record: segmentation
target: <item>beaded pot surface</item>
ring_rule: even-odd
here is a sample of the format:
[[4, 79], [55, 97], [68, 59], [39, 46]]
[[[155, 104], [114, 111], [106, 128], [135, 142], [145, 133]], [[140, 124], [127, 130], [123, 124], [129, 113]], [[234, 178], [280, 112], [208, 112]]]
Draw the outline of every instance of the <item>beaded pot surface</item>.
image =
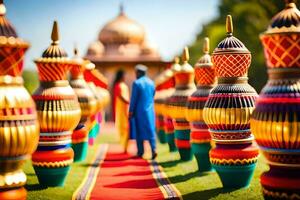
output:
[[270, 166], [270, 170], [262, 174], [261, 181], [265, 198], [276, 199], [300, 199], [300, 109], [299, 111], [300, 100], [300, 12], [293, 1], [286, 1], [286, 8], [274, 16], [268, 29], [260, 37], [264, 50], [269, 78], [267, 83], [262, 90], [256, 103], [251, 122], [251, 126], [257, 142], [260, 147]]
[[26, 182], [26, 176], [22, 170], [22, 165], [35, 150], [38, 143], [39, 127], [38, 129], [37, 115], [35, 105], [30, 95], [24, 87], [23, 84], [22, 74], [23, 66], [23, 59], [26, 51], [29, 47], [28, 43], [19, 38], [15, 30], [6, 17], [6, 8], [2, 1], [0, 3], [0, 95], [1, 93], [0, 104], [1, 109], [0, 116], [0, 199], [26, 199], [26, 190], [22, 187]]
[[39, 87], [32, 96], [37, 106], [38, 119], [40, 123], [40, 136], [37, 150], [32, 157], [32, 161], [36, 174], [41, 185], [50, 186], [62, 186], [71, 164], [73, 161], [74, 154], [71, 145], [71, 138], [72, 132], [80, 121], [81, 112], [77, 97], [74, 91], [70, 86], [66, 75], [72, 66], [72, 61], [68, 59], [66, 54], [63, 49], [59, 46], [59, 39], [57, 22], [54, 22], [52, 33], [52, 43], [44, 52], [41, 58], [35, 60], [38, 70], [40, 83]]
[[175, 81], [176, 85], [175, 90], [171, 97], [168, 100], [168, 106], [171, 118], [173, 119], [173, 123], [175, 132], [175, 143], [179, 151], [180, 156], [183, 161], [191, 160], [193, 155], [191, 150], [190, 139], [190, 127], [188, 122], [185, 117], [186, 104], [189, 96], [194, 92], [196, 88], [194, 82], [194, 70], [192, 66], [188, 63], [189, 57], [188, 50], [186, 47], [184, 50], [182, 61], [183, 59], [183, 64], [178, 71], [175, 72]]
[[199, 172], [211, 171], [212, 169], [209, 159], [209, 151], [211, 148], [211, 137], [206, 124], [203, 119], [203, 109], [206, 102], [209, 94], [211, 90], [214, 86], [216, 82], [215, 74], [213, 64], [210, 57], [209, 52], [209, 39], [205, 37], [203, 51], [204, 55], [198, 60], [194, 67], [195, 71], [195, 77], [197, 85], [197, 89], [188, 99], [186, 113], [186, 119], [190, 122], [191, 130], [191, 136], [190, 140], [192, 151], [196, 158], [198, 166]]
[[72, 133], [72, 146], [74, 153], [74, 162], [86, 160], [85, 159], [87, 155], [88, 145], [88, 134], [89, 132], [87, 127], [88, 125], [88, 120], [91, 116], [96, 114], [97, 104], [96, 98], [88, 85], [84, 79], [83, 75], [84, 69], [91, 63], [87, 60], [84, 60], [78, 56], [78, 50], [74, 48], [74, 53], [75, 55], [73, 59], [73, 63], [72, 67], [70, 71], [71, 73], [71, 77], [70, 84], [78, 98], [81, 110], [81, 118], [79, 123]]
[[227, 37], [219, 43], [212, 56], [212, 61], [215, 66], [216, 74], [218, 78], [218, 85], [212, 89], [209, 95], [203, 111], [204, 120], [209, 128], [212, 138], [216, 145], [210, 152], [210, 162], [217, 172], [225, 188], [239, 188], [248, 186], [252, 177], [256, 165], [258, 154], [258, 149], [253, 141], [253, 136], [250, 130], [250, 117], [254, 107], [254, 103], [258, 93], [248, 84], [247, 71], [251, 62], [251, 54], [241, 41], [233, 36], [232, 18], [228, 15], [226, 21]]

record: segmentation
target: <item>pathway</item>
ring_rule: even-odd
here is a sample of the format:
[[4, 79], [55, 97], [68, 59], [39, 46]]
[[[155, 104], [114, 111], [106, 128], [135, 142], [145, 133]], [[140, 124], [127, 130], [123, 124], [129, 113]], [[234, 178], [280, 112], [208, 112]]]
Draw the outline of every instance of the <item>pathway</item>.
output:
[[123, 153], [120, 145], [112, 144], [100, 145], [99, 149], [93, 161], [88, 168], [86, 175], [82, 183], [74, 193], [72, 199], [77, 200], [93, 199], [102, 200], [119, 200], [123, 199], [130, 200], [151, 200], [174, 199], [181, 199], [181, 196], [178, 190], [169, 181], [166, 175], [156, 161], [142, 159], [140, 158], [136, 158], [130, 154]]

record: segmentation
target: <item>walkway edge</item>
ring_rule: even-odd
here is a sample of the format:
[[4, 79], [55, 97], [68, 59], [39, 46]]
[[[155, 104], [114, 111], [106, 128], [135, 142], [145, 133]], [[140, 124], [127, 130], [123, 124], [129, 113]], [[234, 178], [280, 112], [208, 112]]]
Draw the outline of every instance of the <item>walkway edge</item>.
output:
[[97, 177], [98, 174], [100, 170], [100, 166], [104, 160], [105, 159], [109, 144], [100, 144], [100, 145], [99, 149], [87, 171], [83, 180], [79, 187], [76, 189], [72, 196], [72, 200], [88, 200], [90, 197], [91, 192], [94, 187]]
[[171, 183], [163, 169], [155, 160], [151, 160], [147, 162], [149, 162], [152, 173], [153, 176], [156, 181], [159, 188], [163, 194], [165, 199], [172, 200], [181, 200], [183, 199], [181, 194], [179, 190], [175, 187], [175, 185]]

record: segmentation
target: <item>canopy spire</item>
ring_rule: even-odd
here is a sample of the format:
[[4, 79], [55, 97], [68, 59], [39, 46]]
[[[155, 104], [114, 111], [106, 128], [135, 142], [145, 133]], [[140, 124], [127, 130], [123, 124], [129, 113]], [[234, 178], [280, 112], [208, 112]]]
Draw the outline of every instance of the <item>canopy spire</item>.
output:
[[187, 45], [184, 49], [182, 57], [182, 61], [185, 63], [189, 61], [189, 51]]
[[232, 35], [233, 31], [233, 24], [231, 15], [227, 15], [226, 22], [226, 30], [228, 35]]
[[209, 38], [207, 37], [204, 38], [203, 52], [206, 54], [210, 53], [209, 52]]
[[59, 41], [59, 35], [58, 24], [56, 20], [55, 20], [53, 24], [52, 32], [51, 37], [51, 38], [53, 42], [54, 43], [58, 43]]

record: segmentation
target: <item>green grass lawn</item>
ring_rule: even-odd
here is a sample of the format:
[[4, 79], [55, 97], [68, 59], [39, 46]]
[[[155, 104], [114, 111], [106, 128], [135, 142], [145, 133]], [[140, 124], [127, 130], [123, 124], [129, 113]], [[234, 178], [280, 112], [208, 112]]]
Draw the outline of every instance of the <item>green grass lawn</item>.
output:
[[177, 188], [181, 192], [183, 199], [191, 200], [214, 199], [222, 200], [239, 199], [251, 199], [256, 200], [263, 199], [259, 178], [262, 172], [267, 170], [268, 168], [264, 161], [263, 157], [260, 156], [258, 164], [255, 171], [254, 176], [249, 187], [244, 189], [240, 189], [233, 191], [226, 190], [222, 189], [222, 185], [220, 180], [216, 172], [210, 172], [205, 174], [197, 172], [197, 164], [195, 159], [191, 161], [185, 162], [179, 162], [179, 153], [170, 153], [168, 149], [168, 145], [158, 144], [158, 148], [159, 154], [157, 160], [164, 169], [170, 180]]
[[[253, 179], [249, 188], [232, 191], [224, 191], [220, 181], [216, 173], [212, 172], [207, 174], [200, 174], [197, 170], [196, 159], [188, 162], [179, 162], [179, 153], [169, 153], [167, 145], [158, 144], [158, 150], [159, 154], [157, 160], [169, 177], [169, 179], [178, 189], [181, 193], [184, 199], [227, 199], [225, 200], [234, 199], [263, 199], [261, 192], [261, 187], [259, 181], [259, 177], [262, 172], [267, 170], [267, 166], [262, 157], [259, 160]], [[58, 200], [63, 200], [70, 199], [73, 193], [80, 184], [83, 179], [87, 169], [88, 163], [91, 162], [98, 148], [101, 143], [117, 143], [117, 136], [113, 134], [102, 134], [97, 140], [95, 145], [89, 148], [88, 158], [86, 162], [73, 164], [68, 176], [64, 187], [54, 188], [43, 188], [39, 186], [36, 176], [29, 160], [26, 164], [24, 170], [27, 175], [28, 181], [27, 180], [28, 199], [41, 200], [53, 199]]]
[[73, 163], [70, 170], [65, 183], [65, 187], [45, 188], [41, 187], [39, 184], [33, 168], [30, 161], [27, 162], [24, 167], [24, 170], [27, 175], [27, 183], [26, 188], [28, 192], [28, 200], [67, 200], [71, 199], [73, 193], [81, 183], [85, 175], [87, 169], [89, 165], [92, 161], [98, 148], [101, 143], [111, 143], [117, 141], [116, 135], [112, 134], [107, 134], [103, 135], [100, 135], [97, 139], [94, 146], [90, 146], [86, 162], [77, 163]]

